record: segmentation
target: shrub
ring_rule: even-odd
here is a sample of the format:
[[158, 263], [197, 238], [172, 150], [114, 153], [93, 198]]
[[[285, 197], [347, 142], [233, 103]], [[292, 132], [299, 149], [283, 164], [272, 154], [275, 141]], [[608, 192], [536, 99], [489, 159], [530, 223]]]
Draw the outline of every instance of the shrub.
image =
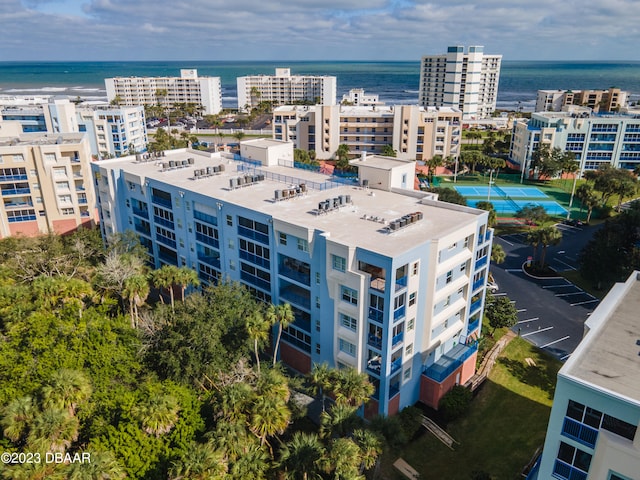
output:
[[439, 403], [439, 410], [441, 410], [446, 420], [452, 420], [460, 417], [468, 410], [472, 397], [472, 392], [468, 389], [460, 385], [456, 385], [446, 394], [442, 398]]

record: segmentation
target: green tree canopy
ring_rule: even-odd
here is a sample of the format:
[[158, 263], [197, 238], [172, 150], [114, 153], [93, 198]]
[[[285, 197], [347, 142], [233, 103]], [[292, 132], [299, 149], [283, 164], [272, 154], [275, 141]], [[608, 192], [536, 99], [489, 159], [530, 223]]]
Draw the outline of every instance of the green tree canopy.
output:
[[517, 323], [517, 311], [514, 305], [507, 296], [495, 296], [487, 293], [485, 309], [485, 315], [489, 322], [489, 324], [493, 331], [498, 328], [511, 327]]

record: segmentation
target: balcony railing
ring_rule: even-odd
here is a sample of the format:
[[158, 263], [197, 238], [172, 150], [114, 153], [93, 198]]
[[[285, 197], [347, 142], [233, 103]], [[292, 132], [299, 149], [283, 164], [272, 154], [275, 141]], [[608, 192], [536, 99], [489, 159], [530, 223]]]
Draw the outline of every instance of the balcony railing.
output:
[[141, 209], [134, 207], [133, 206], [132, 210], [134, 214], [140, 217], [147, 219], [149, 218], [149, 213], [148, 209]]
[[393, 398], [393, 397], [399, 393], [400, 388], [400, 384], [399, 383], [395, 383], [391, 385], [389, 389], [389, 399]]
[[28, 179], [27, 175], [25, 174], [20, 174], [16, 175], [0, 175], [0, 182], [3, 181], [23, 181]]
[[390, 374], [392, 374], [396, 372], [401, 368], [402, 364], [402, 359], [401, 357], [391, 362], [391, 369]]
[[477, 270], [487, 264], [488, 260], [488, 255], [476, 261], [475, 265], [475, 269]]
[[423, 374], [429, 378], [439, 383], [441, 383], [463, 364], [467, 359], [477, 352], [478, 346], [476, 341], [471, 345], [459, 344], [453, 348], [448, 352], [440, 357], [437, 362], [424, 369]]
[[405, 316], [406, 312], [406, 307], [403, 305], [394, 311], [394, 321], [399, 319]]
[[481, 307], [482, 303], [482, 298], [479, 299], [471, 303], [470, 309], [470, 313], [472, 313], [479, 309]]
[[28, 188], [18, 188], [14, 189], [4, 189], [2, 190], [2, 194], [3, 196], [14, 195], [21, 195], [30, 194], [30, 189]]
[[297, 287], [288, 287], [280, 291], [280, 297], [285, 300], [291, 303], [302, 307], [308, 310], [310, 309], [310, 299], [309, 295], [303, 295], [296, 292], [298, 291], [303, 292], [304, 290], [300, 288], [298, 289], [293, 289]]
[[240, 250], [239, 253], [240, 258], [262, 267], [266, 269], [270, 269], [270, 260], [264, 258], [250, 253], [244, 250]]
[[368, 318], [379, 323], [382, 323], [384, 318], [384, 311], [378, 310], [372, 307], [369, 308], [369, 313]]
[[269, 236], [265, 234], [239, 225], [238, 228], [238, 234], [247, 238], [255, 240], [266, 245], [269, 245]]
[[220, 269], [221, 266], [220, 257], [208, 256], [201, 253], [198, 253], [197, 257], [199, 261], [200, 261], [218, 269]]
[[598, 437], [598, 430], [577, 421], [568, 417], [565, 417], [562, 430], [562, 434], [567, 437], [575, 440], [591, 448], [594, 448]]
[[397, 279], [396, 278], [395, 289], [397, 291], [401, 289], [406, 287], [408, 282], [408, 276], [404, 276], [404, 277]]
[[568, 480], [586, 480], [588, 474], [558, 459], [557, 458], [554, 465], [553, 476], [557, 478]]
[[469, 322], [468, 331], [468, 335], [477, 330], [480, 325], [480, 318], [479, 318], [474, 321], [470, 323]]
[[156, 233], [156, 240], [161, 243], [174, 249], [176, 248], [176, 241], [174, 240], [159, 234], [160, 233]]
[[368, 345], [380, 350], [382, 349], [382, 338], [371, 334], [369, 334], [368, 337]]
[[163, 197], [161, 197], [157, 196], [153, 194], [151, 198], [153, 203], [170, 208], [172, 208], [172, 204], [171, 199], [167, 199]]
[[310, 284], [310, 272], [308, 271], [304, 272], [304, 273], [298, 270], [288, 267], [283, 264], [279, 265], [279, 273], [284, 276], [299, 283], [309, 286]]
[[403, 336], [404, 332], [400, 332], [399, 334], [395, 335], [392, 339], [392, 347], [394, 347], [399, 344], [403, 341]]
[[159, 225], [161, 225], [170, 229], [175, 229], [175, 225], [173, 221], [168, 220], [157, 215], [154, 215], [154, 222]]
[[203, 234], [199, 232], [196, 232], [196, 240], [206, 244], [215, 247], [213, 248], [219, 249], [219, 240], [218, 240], [214, 238]]
[[481, 288], [485, 285], [485, 280], [486, 279], [482, 278], [478, 280], [474, 282], [473, 281], [472, 290], [475, 291]]

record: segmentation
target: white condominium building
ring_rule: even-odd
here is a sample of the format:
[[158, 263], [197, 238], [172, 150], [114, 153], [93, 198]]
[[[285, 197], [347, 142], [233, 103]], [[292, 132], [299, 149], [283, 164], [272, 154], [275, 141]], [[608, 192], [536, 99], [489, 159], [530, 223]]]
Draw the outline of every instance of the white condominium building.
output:
[[108, 99], [110, 102], [117, 98], [121, 105], [156, 105], [171, 106], [182, 103], [191, 103], [203, 106], [202, 114], [218, 114], [222, 109], [222, 94], [220, 77], [199, 77], [196, 69], [180, 69], [180, 77], [118, 77], [105, 79], [105, 85]]
[[274, 109], [272, 126], [274, 139], [292, 141], [298, 149], [315, 150], [318, 159], [331, 159], [341, 144], [347, 144], [351, 155], [358, 156], [363, 152], [374, 154], [381, 154], [385, 146], [391, 145], [396, 152], [397, 158], [411, 160], [427, 160], [436, 155], [458, 157], [460, 150], [462, 112], [454, 108], [426, 108], [408, 105], [394, 106], [343, 106], [338, 105], [294, 106], [289, 105]]
[[463, 113], [463, 119], [473, 119], [489, 117], [495, 111], [502, 55], [484, 55], [482, 46], [468, 46], [468, 52], [464, 54], [464, 46], [452, 46], [447, 49], [447, 54], [423, 56], [421, 61], [419, 99], [421, 106], [442, 106], [459, 108]]
[[291, 75], [290, 68], [275, 68], [275, 76], [261, 75], [237, 77], [238, 106], [239, 110], [248, 110], [255, 106], [262, 101], [269, 101], [279, 105], [283, 105], [295, 103], [305, 103], [331, 105], [336, 105], [337, 89], [336, 76], [321, 76]]
[[630, 480], [640, 478], [640, 436], [638, 432], [640, 417], [640, 325], [637, 318], [640, 307], [640, 272], [636, 271], [623, 283], [616, 284], [585, 323], [585, 335], [580, 344], [558, 373], [554, 399], [541, 461], [528, 478], [532, 480], [589, 480]]

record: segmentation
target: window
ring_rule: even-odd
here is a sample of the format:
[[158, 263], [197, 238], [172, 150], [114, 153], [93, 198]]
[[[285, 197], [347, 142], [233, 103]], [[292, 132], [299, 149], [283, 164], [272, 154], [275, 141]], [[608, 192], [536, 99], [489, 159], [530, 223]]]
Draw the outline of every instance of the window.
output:
[[[18, 163], [24, 162], [24, 156], [21, 154], [13, 154], [12, 158], [13, 162]], [[45, 154], [45, 160], [50, 161], [54, 161], [55, 163], [55, 154]], [[53, 156], [52, 160], [50, 159], [49, 155]]]
[[415, 305], [416, 301], [416, 292], [414, 292], [409, 295], [409, 306], [411, 306]]
[[282, 232], [279, 232], [279, 243], [282, 245], [286, 246], [287, 244], [287, 234]]
[[315, 299], [316, 308], [320, 308], [320, 297], [318, 296], [316, 296]]
[[418, 274], [419, 268], [419, 262], [416, 262], [412, 264], [412, 276], [414, 276]]
[[415, 325], [415, 318], [413, 318], [409, 320], [407, 324], [407, 331], [410, 331], [414, 329]]
[[351, 356], [355, 357], [356, 353], [356, 346], [353, 344], [341, 338], [339, 340], [339, 347], [340, 351], [346, 353]]
[[320, 283], [320, 272], [315, 272], [315, 280], [317, 285], [321, 284]]
[[316, 354], [320, 354], [321, 352], [320, 344], [316, 342], [315, 347]]
[[460, 265], [460, 272], [465, 272], [466, 268], [466, 262]]
[[602, 428], [608, 431], [618, 435], [632, 441], [634, 440], [636, 434], [637, 426], [626, 422], [614, 417], [604, 414], [602, 422]]
[[345, 272], [346, 268], [346, 259], [342, 257], [334, 255], [331, 255], [332, 259], [332, 267], [333, 269], [341, 272]]
[[309, 251], [309, 245], [307, 240], [305, 239], [298, 238], [297, 241], [297, 246], [298, 250], [308, 253]]
[[357, 329], [357, 320], [345, 314], [341, 313], [339, 314], [340, 320], [340, 324], [344, 327], [355, 332]]
[[394, 310], [396, 310], [400, 308], [405, 305], [406, 294], [402, 294], [394, 298]]
[[226, 224], [229, 226], [233, 226], [233, 222], [232, 217], [231, 215], [226, 215]]
[[448, 271], [446, 274], [446, 284], [447, 284], [451, 283], [453, 275], [453, 271]]
[[403, 380], [406, 381], [410, 379], [411, 377], [411, 367], [408, 367], [403, 373]]
[[315, 325], [316, 331], [319, 332], [320, 332], [320, 327], [321, 325], [319, 320], [316, 320]]
[[413, 344], [409, 344], [405, 349], [405, 354], [407, 355], [411, 355], [413, 352]]
[[592, 455], [561, 441], [557, 457], [560, 462], [556, 462], [553, 473], [560, 476], [560, 478], [578, 478], [569, 473], [570, 477], [566, 475], [566, 465], [571, 466], [576, 468], [583, 472], [588, 473], [592, 456]]
[[345, 286], [341, 286], [341, 296], [343, 301], [356, 305], [358, 304], [358, 292], [355, 290]]

